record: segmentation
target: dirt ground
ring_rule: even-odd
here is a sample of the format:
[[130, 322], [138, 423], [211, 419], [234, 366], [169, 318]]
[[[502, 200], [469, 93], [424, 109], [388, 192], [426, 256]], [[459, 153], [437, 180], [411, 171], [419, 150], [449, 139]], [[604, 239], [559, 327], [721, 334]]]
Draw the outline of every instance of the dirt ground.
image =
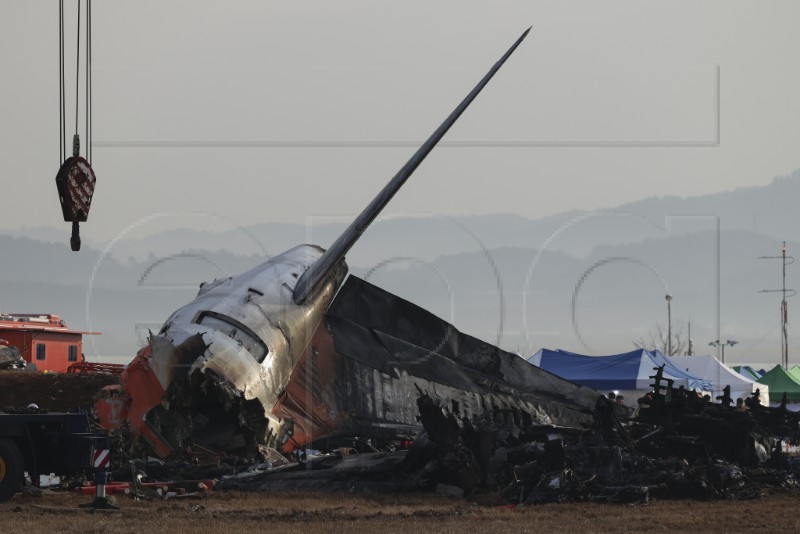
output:
[[9, 502], [0, 504], [0, 530], [5, 533], [56, 532], [98, 532], [121, 533], [159, 532], [181, 533], [218, 532], [262, 532], [285, 526], [303, 532], [330, 532], [384, 534], [412, 532], [460, 533], [467, 532], [515, 533], [520, 532], [643, 532], [664, 531], [709, 532], [800, 532], [800, 515], [796, 511], [800, 496], [784, 494], [753, 501], [658, 501], [646, 505], [564, 504], [516, 507], [500, 507], [474, 503], [468, 499], [454, 500], [419, 494], [357, 496], [349, 494], [213, 492], [204, 498], [161, 501], [136, 502], [124, 496], [118, 497], [119, 511], [87, 511], [76, 508], [79, 504], [92, 501], [90, 497], [63, 494], [32, 497], [18, 495]]
[[86, 375], [14, 371], [0, 371], [0, 412], [9, 407], [23, 408], [35, 402], [41, 410], [67, 412], [82, 408], [91, 407], [93, 403], [93, 398], [106, 385], [118, 383], [119, 377], [106, 373]]

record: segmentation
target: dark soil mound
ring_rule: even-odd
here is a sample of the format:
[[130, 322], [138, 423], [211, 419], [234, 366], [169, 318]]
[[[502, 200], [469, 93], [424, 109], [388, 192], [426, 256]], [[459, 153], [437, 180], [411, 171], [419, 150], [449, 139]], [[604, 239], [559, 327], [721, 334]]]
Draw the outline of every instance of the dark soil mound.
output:
[[92, 374], [67, 374], [20, 371], [0, 371], [0, 412], [9, 408], [24, 408], [33, 402], [42, 410], [62, 412], [74, 411], [80, 408], [88, 408], [92, 406], [95, 396], [107, 385], [119, 383], [119, 376], [104, 373]]

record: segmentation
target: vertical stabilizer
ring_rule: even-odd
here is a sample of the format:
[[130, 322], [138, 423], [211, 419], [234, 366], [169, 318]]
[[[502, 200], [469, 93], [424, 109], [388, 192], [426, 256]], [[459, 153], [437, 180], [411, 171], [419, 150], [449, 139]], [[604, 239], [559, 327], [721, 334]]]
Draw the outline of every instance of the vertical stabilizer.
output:
[[388, 183], [327, 250], [299, 279], [294, 289], [293, 296], [295, 303], [300, 304], [304, 302], [322, 280], [326, 278], [336, 264], [343, 259], [345, 255], [362, 234], [431, 151], [520, 44], [530, 31], [529, 27], [490, 70], [477, 85]]

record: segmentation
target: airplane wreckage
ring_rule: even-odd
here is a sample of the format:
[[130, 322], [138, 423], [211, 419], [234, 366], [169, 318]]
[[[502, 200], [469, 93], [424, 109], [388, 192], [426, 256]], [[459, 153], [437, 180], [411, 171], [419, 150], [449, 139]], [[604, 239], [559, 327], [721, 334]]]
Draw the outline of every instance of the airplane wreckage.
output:
[[[299, 245], [240, 275], [202, 284], [196, 299], [174, 312], [123, 372], [120, 385], [106, 387], [106, 397], [98, 402], [99, 421], [107, 429], [119, 429], [128, 454], [153, 453], [162, 458], [197, 458], [198, 451], [249, 463], [266, 460], [267, 469], [223, 478], [219, 488], [268, 489], [315, 487], [323, 480], [328, 488], [353, 489], [356, 480], [370, 487], [412, 488], [441, 483], [460, 492], [493, 485], [507, 501], [532, 503], [571, 500], [642, 501], [656, 494], [692, 497], [753, 497], [761, 486], [800, 487], [780, 450], [782, 439], [800, 440], [800, 416], [786, 409], [761, 407], [754, 399], [749, 413], [736, 412], [727, 393], [719, 403], [706, 403], [673, 386], [655, 369], [652, 397], [634, 420], [619, 420], [607, 400], [596, 391], [562, 379], [492, 345], [462, 333], [452, 325], [421, 308], [348, 273], [345, 256], [366, 229], [528, 34], [520, 37], [449, 116], [327, 250], [314, 245]], [[309, 449], [326, 450], [349, 449], [358, 441], [368, 452], [355, 461], [341, 453], [331, 466], [332, 456], [311, 458], [302, 464], [320, 469], [290, 469], [286, 457], [302, 458]], [[412, 443], [406, 454], [385, 454], [399, 444]]]
[[262, 444], [287, 452], [308, 447], [334, 447], [341, 438], [361, 437], [381, 442], [412, 438], [421, 429], [416, 402], [420, 390], [463, 415], [479, 415], [498, 410], [510, 410], [530, 424], [579, 428], [590, 424], [596, 393], [536, 368], [515, 355], [457, 331], [451, 324], [404, 300], [347, 273], [346, 253], [529, 33], [528, 29], [326, 251], [317, 245], [299, 245], [238, 276], [202, 284], [196, 299], [173, 313], [126, 369], [107, 426], [126, 424], [132, 435], [142, 437], [159, 457], [168, 457], [194, 444], [213, 450], [245, 454]]

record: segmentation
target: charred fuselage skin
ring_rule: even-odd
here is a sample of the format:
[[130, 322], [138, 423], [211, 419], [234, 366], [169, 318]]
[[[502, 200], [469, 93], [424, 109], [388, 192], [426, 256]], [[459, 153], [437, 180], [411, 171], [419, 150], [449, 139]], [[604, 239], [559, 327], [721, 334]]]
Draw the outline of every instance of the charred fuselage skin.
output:
[[[146, 361], [163, 388], [163, 396], [145, 412], [146, 431], [142, 433], [162, 456], [199, 447], [250, 455], [262, 444], [288, 452], [302, 447], [335, 448], [357, 437], [385, 443], [414, 437], [421, 429], [415, 403], [422, 391], [455, 415], [467, 418], [479, 417], [528, 429], [533, 426], [579, 429], [591, 426], [597, 392], [556, 377], [499, 348], [457, 331], [450, 323], [353, 275], [342, 286], [345, 265], [336, 270], [336, 276], [312, 300], [322, 313], [315, 315], [280, 292], [269, 293], [261, 283], [291, 280], [308, 257], [295, 248], [254, 271], [203, 288], [197, 299], [172, 315], [157, 336], [152, 336]], [[265, 290], [263, 295], [249, 297], [259, 286]], [[242, 332], [259, 337], [254, 341], [242, 336]], [[132, 365], [132, 374], [142, 365]]]
[[422, 430], [416, 399], [423, 393], [456, 417], [471, 420], [478, 418], [488, 423], [552, 432], [567, 428], [574, 430], [589, 427], [593, 421], [592, 411], [599, 393], [560, 378], [529, 364], [522, 358], [457, 330], [454, 326], [429, 312], [360, 278], [351, 275], [342, 286], [326, 314], [325, 321], [313, 336], [311, 346], [297, 366], [273, 413], [296, 423], [291, 440], [283, 445], [284, 450], [313, 444], [313, 448], [328, 449], [351, 443], [353, 437], [369, 438], [378, 444], [413, 437]]

